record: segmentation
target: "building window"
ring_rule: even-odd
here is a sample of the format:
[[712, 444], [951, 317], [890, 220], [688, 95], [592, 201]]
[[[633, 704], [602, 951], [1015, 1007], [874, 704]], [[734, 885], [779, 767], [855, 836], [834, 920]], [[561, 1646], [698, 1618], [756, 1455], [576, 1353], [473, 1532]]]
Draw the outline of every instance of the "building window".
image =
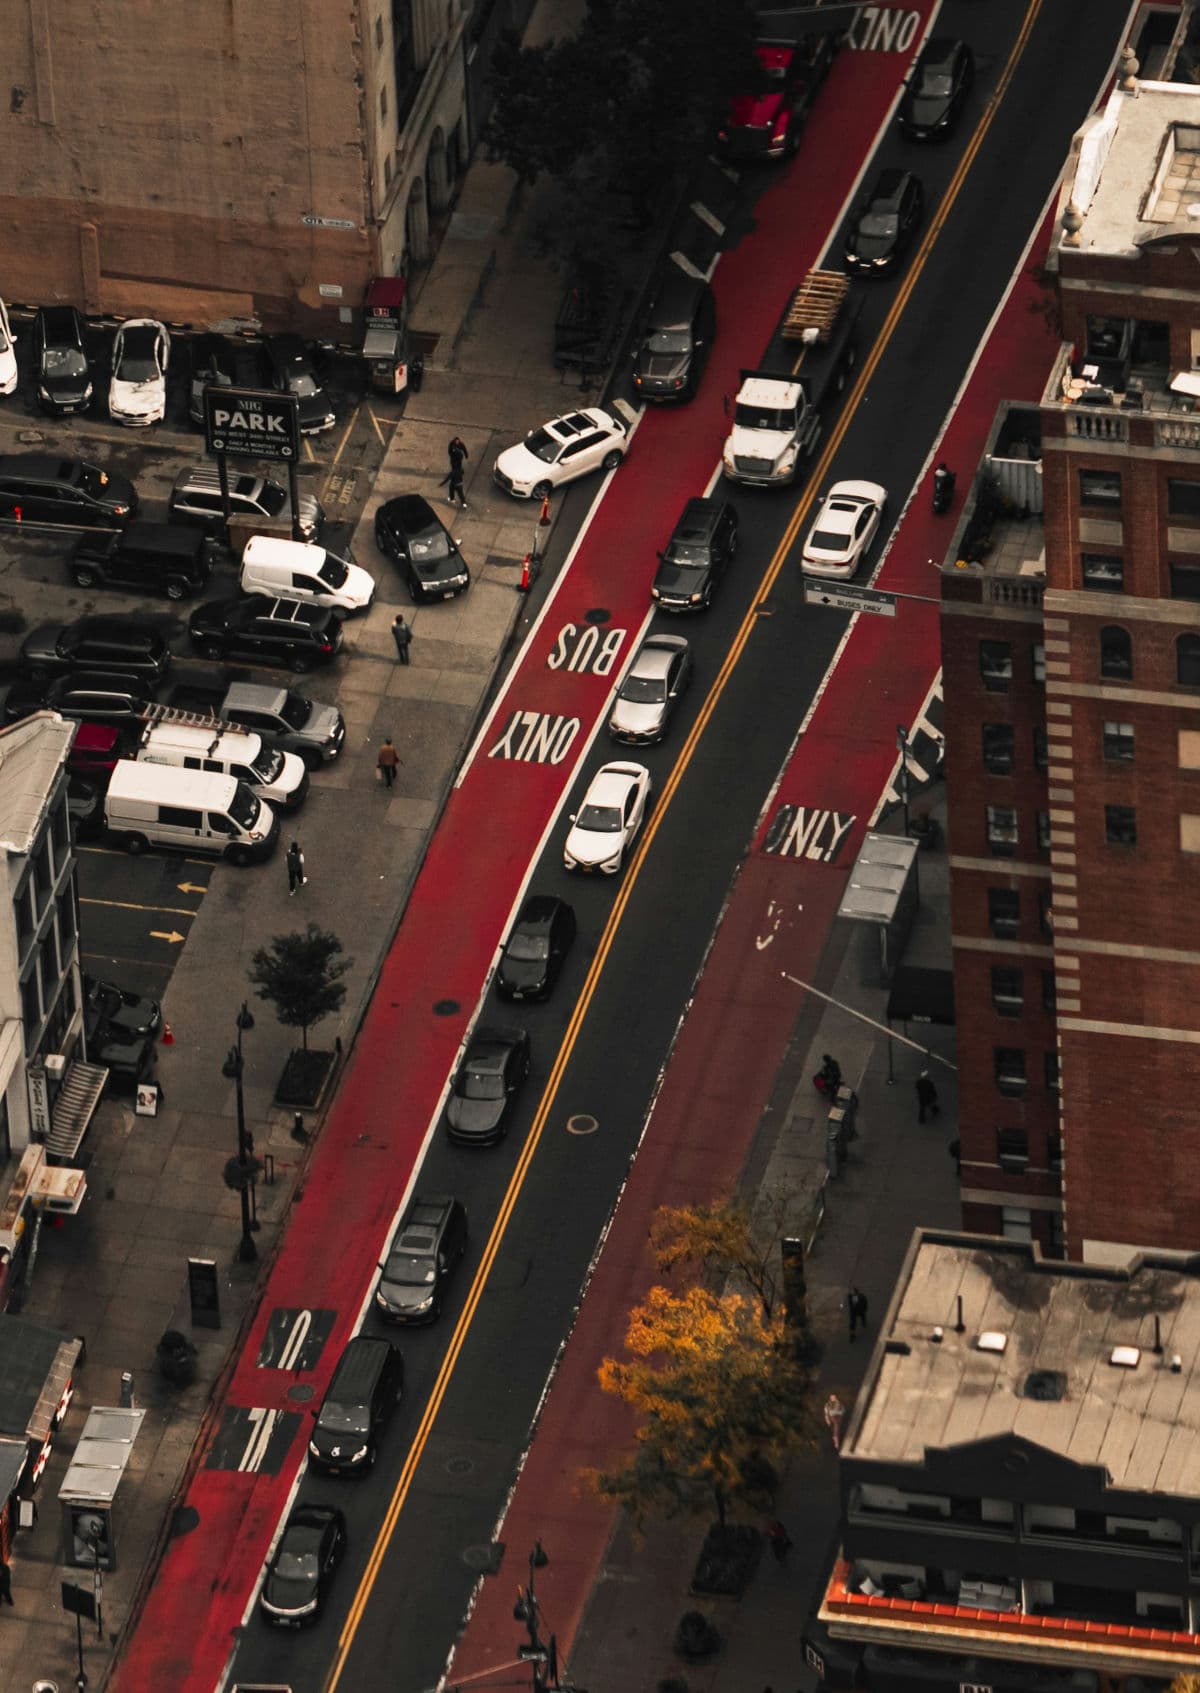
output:
[[1032, 673], [1035, 684], [1044, 685], [1046, 677], [1045, 662], [1045, 647], [1043, 643], [1034, 643], [1031, 649]]
[[999, 938], [1016, 938], [1019, 927], [1019, 894], [1016, 889], [988, 888], [988, 920], [992, 933]]
[[1059, 1057], [1057, 1050], [1051, 1050], [1044, 1053], [1044, 1078], [1047, 1091], [1057, 1096], [1060, 1091], [1060, 1080]]
[[1061, 1213], [1050, 1212], [1047, 1219], [1049, 1255], [1057, 1259], [1065, 1259], [1065, 1232]]
[[1038, 896], [1039, 924], [1041, 935], [1047, 939], [1053, 939], [1052, 891], [1047, 889], [1040, 892]]
[[1063, 1166], [1063, 1151], [1061, 1134], [1055, 1130], [1047, 1134], [1046, 1145], [1047, 1167], [1051, 1172], [1061, 1173]]
[[396, 96], [397, 133], [401, 131], [418, 93], [421, 77], [416, 67], [413, 15], [413, 0], [392, 0], [393, 65]]
[[1079, 475], [1080, 501], [1083, 506], [1102, 508], [1109, 510], [1119, 510], [1121, 503], [1121, 477], [1119, 471], [1103, 470], [1080, 470]]
[[1029, 1165], [1029, 1141], [1027, 1132], [1020, 1129], [997, 1129], [997, 1157], [1001, 1168], [1010, 1171], [1024, 1171]]
[[1196, 602], [1200, 600], [1200, 566], [1169, 563], [1170, 596], [1174, 599]]
[[998, 1047], [994, 1051], [994, 1070], [997, 1089], [1002, 1094], [1009, 1097], [1020, 1097], [1025, 1094], [1027, 1083], [1025, 1055], [1023, 1049]]
[[379, 103], [381, 119], [386, 119], [388, 111], [388, 97], [386, 84], [380, 90]]
[[1052, 970], [1042, 970], [1042, 1000], [1044, 1008], [1048, 1011], [1053, 1012], [1057, 1006], [1056, 973]]
[[1007, 692], [1013, 678], [1011, 643], [989, 640], [980, 640], [980, 669], [985, 688], [993, 692]]
[[1048, 751], [1047, 732], [1044, 727], [1035, 726], [1033, 730], [1033, 757], [1035, 768], [1044, 772], [1048, 767]]
[[384, 31], [382, 15], [377, 15], [375, 21], [375, 44], [377, 49], [382, 49], [384, 38]]
[[1105, 805], [1105, 836], [1107, 844], [1117, 844], [1125, 846], [1137, 846], [1136, 808], [1122, 805]]
[[1135, 746], [1134, 725], [1127, 723], [1105, 721], [1103, 725], [1103, 756], [1106, 761], [1117, 762], [1133, 762]]
[[1014, 856], [1018, 841], [1018, 824], [1016, 808], [990, 805], [986, 809], [987, 837], [991, 852], [997, 856]]
[[1178, 761], [1180, 769], [1189, 770], [1200, 769], [1200, 731], [1190, 730], [1179, 730], [1178, 735]]
[[1042, 852], [1049, 852], [1051, 848], [1051, 827], [1050, 814], [1048, 810], [1037, 810], [1036, 815], [1036, 836], [1038, 849]]
[[986, 723], [982, 725], [983, 757], [984, 767], [993, 774], [1010, 774], [1013, 767], [1015, 747], [1015, 731], [1011, 725]]
[[1123, 591], [1123, 561], [1119, 556], [1086, 553], [1082, 554], [1082, 574], [1084, 587], [1089, 590], [1118, 593]]
[[1024, 1002], [1023, 989], [1023, 973], [1020, 969], [994, 965], [991, 969], [991, 993], [994, 1009], [1001, 1015], [1015, 1017], [1021, 1014]]
[[14, 898], [14, 907], [16, 922], [19, 955], [23, 958], [36, 929], [33, 878], [31, 872]]
[[41, 1001], [37, 968], [33, 967], [21, 983], [22, 1015], [25, 1034], [27, 1052], [31, 1053], [34, 1047], [41, 1019]]
[[1109, 679], [1132, 680], [1133, 672], [1131, 637], [1126, 630], [1118, 626], [1106, 626], [1100, 630], [1100, 675]]
[[390, 187], [392, 179], [392, 166], [390, 153], [385, 153], [384, 158], [384, 177], [385, 187]]
[[1168, 512], [1170, 516], [1200, 519], [1200, 481], [1171, 478], [1168, 482]]
[[1176, 638], [1176, 660], [1177, 680], [1181, 685], [1195, 687], [1200, 686], [1200, 635], [1184, 634]]
[[1200, 852], [1200, 815], [1192, 814], [1180, 814], [1180, 850], [1186, 853], [1195, 853]]
[[1004, 1239], [1031, 1242], [1033, 1238], [1032, 1221], [1032, 1214], [1029, 1209], [1013, 1207], [1001, 1207], [1002, 1225], [1001, 1233]]

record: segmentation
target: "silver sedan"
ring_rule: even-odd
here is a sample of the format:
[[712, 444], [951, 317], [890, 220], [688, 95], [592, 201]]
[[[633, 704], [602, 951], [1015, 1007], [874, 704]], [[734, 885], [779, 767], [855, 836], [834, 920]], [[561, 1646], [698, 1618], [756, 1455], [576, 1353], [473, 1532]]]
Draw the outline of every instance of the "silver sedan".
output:
[[662, 740], [677, 704], [689, 685], [692, 674], [692, 658], [686, 638], [663, 634], [649, 636], [643, 643], [622, 681], [607, 725], [609, 734], [615, 740], [629, 744], [651, 744]]

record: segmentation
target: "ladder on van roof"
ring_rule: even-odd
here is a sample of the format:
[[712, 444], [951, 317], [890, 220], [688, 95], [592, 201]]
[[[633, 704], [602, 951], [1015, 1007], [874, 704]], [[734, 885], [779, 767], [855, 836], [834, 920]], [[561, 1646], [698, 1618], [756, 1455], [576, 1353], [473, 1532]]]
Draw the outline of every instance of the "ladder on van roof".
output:
[[243, 726], [232, 723], [213, 712], [197, 712], [158, 703], [151, 703], [141, 714], [141, 720], [151, 727], [170, 725], [208, 729], [221, 733], [246, 735], [253, 732]]

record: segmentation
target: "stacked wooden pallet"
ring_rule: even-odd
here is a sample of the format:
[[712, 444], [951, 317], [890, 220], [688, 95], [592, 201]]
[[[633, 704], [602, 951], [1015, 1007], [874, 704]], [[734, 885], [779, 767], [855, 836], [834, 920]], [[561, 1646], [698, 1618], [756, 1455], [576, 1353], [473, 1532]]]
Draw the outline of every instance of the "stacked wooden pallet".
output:
[[805, 340], [814, 338], [807, 332], [815, 330], [817, 341], [827, 341], [849, 289], [850, 277], [844, 273], [813, 270], [795, 291], [783, 324], [782, 335], [785, 340]]

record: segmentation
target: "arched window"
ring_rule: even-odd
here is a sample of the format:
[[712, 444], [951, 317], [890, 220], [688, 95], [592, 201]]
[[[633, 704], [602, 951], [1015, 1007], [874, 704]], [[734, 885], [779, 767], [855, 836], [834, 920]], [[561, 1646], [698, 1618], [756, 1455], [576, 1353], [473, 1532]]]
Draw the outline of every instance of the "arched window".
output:
[[1177, 680], [1181, 685], [1200, 687], [1200, 635], [1192, 634], [1183, 634], [1176, 639]]
[[1120, 626], [1104, 626], [1100, 632], [1100, 673], [1103, 678], [1131, 680], [1133, 676], [1132, 647], [1130, 634]]

